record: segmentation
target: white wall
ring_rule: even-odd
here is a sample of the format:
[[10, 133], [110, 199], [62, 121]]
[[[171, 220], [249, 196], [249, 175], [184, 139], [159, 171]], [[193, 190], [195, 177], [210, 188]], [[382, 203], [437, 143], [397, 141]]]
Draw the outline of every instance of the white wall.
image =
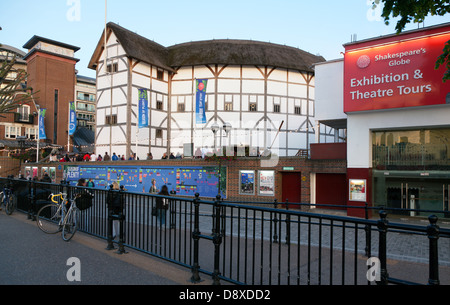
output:
[[343, 92], [344, 60], [340, 60], [330, 61], [315, 65], [316, 99], [316, 120], [344, 119], [348, 116], [343, 111]]

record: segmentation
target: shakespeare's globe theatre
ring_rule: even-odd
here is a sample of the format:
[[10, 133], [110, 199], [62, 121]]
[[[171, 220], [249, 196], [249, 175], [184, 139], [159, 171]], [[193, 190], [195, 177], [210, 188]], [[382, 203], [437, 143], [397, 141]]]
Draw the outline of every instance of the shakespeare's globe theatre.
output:
[[[214, 147], [229, 146], [244, 148], [248, 151], [262, 151], [268, 148], [279, 156], [294, 156], [301, 150], [307, 150], [315, 137], [315, 89], [313, 64], [324, 61], [324, 57], [316, 56], [296, 48], [264, 42], [235, 40], [216, 40], [185, 43], [167, 47], [162, 46], [113, 23], [107, 23], [106, 38], [103, 34], [88, 66], [97, 71], [97, 107], [96, 152], [102, 154], [106, 152], [129, 156], [135, 152], [142, 161], [150, 151], [156, 159], [165, 153], [184, 154], [213, 151]], [[202, 83], [204, 107], [198, 107], [197, 80]], [[334, 138], [335, 130], [321, 130], [322, 143], [327, 137]], [[148, 103], [148, 110], [142, 112], [138, 106], [141, 99]], [[196, 121], [199, 113], [204, 114], [204, 121]], [[145, 127], [139, 126], [139, 115], [145, 123]], [[213, 127], [219, 128], [214, 134]]]

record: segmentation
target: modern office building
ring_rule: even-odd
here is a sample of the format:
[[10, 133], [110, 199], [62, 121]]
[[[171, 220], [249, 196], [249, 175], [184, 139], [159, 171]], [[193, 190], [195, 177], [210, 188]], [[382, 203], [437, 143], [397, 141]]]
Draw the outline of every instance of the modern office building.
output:
[[24, 70], [28, 74], [26, 86], [31, 87], [33, 91], [33, 102], [18, 106], [17, 111], [4, 115], [0, 120], [0, 150], [2, 156], [8, 156], [12, 153], [16, 153], [20, 150], [31, 150], [30, 159], [35, 161], [35, 153], [37, 148], [38, 130], [38, 108], [47, 109], [44, 123], [47, 139], [40, 139], [40, 150], [47, 148], [60, 148], [64, 152], [83, 149], [77, 143], [92, 148], [93, 140], [87, 144], [83, 133], [81, 141], [77, 141], [78, 133], [68, 138], [68, 118], [69, 102], [76, 101], [77, 129], [85, 128], [94, 133], [95, 126], [96, 88], [95, 79], [78, 75], [75, 65], [78, 61], [73, 55], [80, 48], [38, 36], [33, 36], [24, 46], [28, 53], [22, 51], [17, 48], [6, 45], [0, 45], [0, 59], [4, 60], [16, 58], [16, 63], [13, 70], [3, 82], [1, 86], [6, 86], [10, 80], [15, 79], [18, 70]]
[[348, 205], [364, 205], [367, 201], [370, 205], [401, 209], [397, 213], [415, 216], [423, 216], [410, 209], [449, 211], [450, 173], [450, 81], [444, 82], [445, 65], [435, 70], [436, 61], [441, 54], [446, 42], [450, 40], [450, 23], [440, 25], [345, 44], [345, 58], [316, 65], [317, 118], [319, 125], [347, 129], [347, 178], [346, 189]]

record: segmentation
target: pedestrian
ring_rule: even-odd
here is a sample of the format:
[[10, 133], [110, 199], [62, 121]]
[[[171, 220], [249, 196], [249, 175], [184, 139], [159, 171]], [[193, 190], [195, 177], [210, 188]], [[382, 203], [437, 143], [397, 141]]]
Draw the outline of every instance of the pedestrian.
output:
[[89, 178], [89, 180], [86, 185], [88, 187], [93, 187], [94, 189], [95, 185], [95, 184], [92, 178]]
[[[109, 217], [113, 215], [118, 215], [122, 213], [122, 208], [120, 200], [120, 196], [121, 195], [116, 192], [108, 192], [107, 198], [107, 202]], [[115, 239], [119, 230], [119, 222], [116, 218], [113, 221], [112, 233], [112, 239]], [[117, 191], [120, 189], [119, 185], [115, 180], [112, 184], [112, 190]]]
[[119, 160], [119, 159], [115, 152], [114, 152], [111, 158], [112, 161], [116, 161]]
[[111, 158], [106, 151], [105, 154], [103, 158], [103, 161], [110, 161], [111, 159]]
[[90, 161], [97, 161], [97, 155], [93, 152], [90, 157]]
[[90, 159], [90, 155], [87, 151], [83, 158], [84, 163], [85, 162], [88, 162]]
[[[156, 200], [157, 217], [160, 223], [160, 226], [164, 226], [166, 218], [166, 213], [168, 209], [169, 205], [169, 199], [167, 198], [161, 197], [157, 197]], [[169, 196], [168, 187], [165, 185], [163, 185], [160, 192], [159, 191], [158, 195], [163, 196]]]
[[49, 173], [45, 173], [42, 179], [41, 178], [41, 182], [51, 183], [52, 181], [49, 175], [47, 174]]

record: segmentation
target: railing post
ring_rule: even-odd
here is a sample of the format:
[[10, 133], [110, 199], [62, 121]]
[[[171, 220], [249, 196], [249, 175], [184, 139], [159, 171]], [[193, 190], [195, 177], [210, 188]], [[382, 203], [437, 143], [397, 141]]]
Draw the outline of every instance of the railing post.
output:
[[199, 273], [200, 266], [199, 263], [199, 241], [200, 237], [199, 220], [199, 193], [195, 193], [194, 203], [194, 230], [192, 234], [193, 242], [194, 240], [193, 258], [194, 260], [193, 265], [191, 269], [192, 273], [191, 282], [196, 283], [200, 282], [201, 280]]
[[[278, 216], [277, 218], [278, 212], [275, 212], [275, 216], [273, 221], [274, 223], [274, 232], [273, 239], [274, 243], [278, 243], [277, 225], [278, 221]], [[274, 202], [274, 208], [277, 209], [278, 205], [277, 199], [275, 199]]]
[[[366, 257], [370, 258], [371, 256], [371, 226], [367, 224], [365, 226], [366, 242], [365, 251]], [[369, 203], [365, 202], [365, 219], [367, 220], [369, 219], [368, 204]]]
[[438, 225], [437, 226], [438, 217], [432, 214], [429, 218], [430, 225], [427, 228], [427, 233], [429, 240], [429, 276], [428, 285], [440, 285], [439, 274], [438, 248], [438, 242], [440, 229]]
[[119, 248], [117, 252], [118, 254], [122, 254], [127, 253], [124, 247], [124, 224], [125, 216], [123, 210], [124, 212], [124, 186], [122, 185], [121, 184], [119, 193], [120, 195], [120, 211], [119, 215], [120, 227], [119, 242], [118, 244]]
[[169, 205], [169, 217], [170, 217], [169, 221], [169, 225], [170, 229], [175, 229], [176, 227], [176, 205], [172, 199], [167, 198]]
[[[289, 245], [290, 241], [290, 215], [288, 214], [286, 214], [286, 220], [285, 218], [286, 228], [286, 244]], [[286, 210], [289, 211], [289, 203], [287, 198], [286, 201]]]
[[33, 187], [34, 183], [30, 177], [28, 180], [28, 212], [27, 219], [32, 219], [33, 211], [34, 192]]
[[213, 234], [214, 254], [214, 271], [212, 276], [213, 278], [213, 285], [220, 285], [220, 278], [219, 280], [220, 272], [220, 246], [222, 241], [222, 237], [220, 233], [220, 220], [221, 216], [220, 209], [221, 211], [220, 204], [220, 200], [221, 196], [217, 194], [216, 199], [214, 203], [214, 213], [215, 229]]
[[37, 189], [36, 180], [32, 180], [32, 191], [30, 200], [31, 204], [31, 210], [30, 208], [32, 222], [36, 220], [36, 215], [38, 211], [36, 193], [37, 195]]
[[107, 196], [108, 219], [107, 234], [107, 245], [106, 250], [111, 250], [115, 249], [113, 243], [113, 209], [112, 205], [113, 197], [113, 186], [111, 183]]
[[387, 252], [386, 246], [387, 238], [388, 224], [387, 215], [386, 211], [380, 211], [380, 219], [377, 224], [378, 229], [379, 233], [379, 249], [380, 271], [380, 282], [377, 282], [377, 284], [382, 285], [387, 285], [389, 276], [387, 270], [387, 259], [386, 250]]

